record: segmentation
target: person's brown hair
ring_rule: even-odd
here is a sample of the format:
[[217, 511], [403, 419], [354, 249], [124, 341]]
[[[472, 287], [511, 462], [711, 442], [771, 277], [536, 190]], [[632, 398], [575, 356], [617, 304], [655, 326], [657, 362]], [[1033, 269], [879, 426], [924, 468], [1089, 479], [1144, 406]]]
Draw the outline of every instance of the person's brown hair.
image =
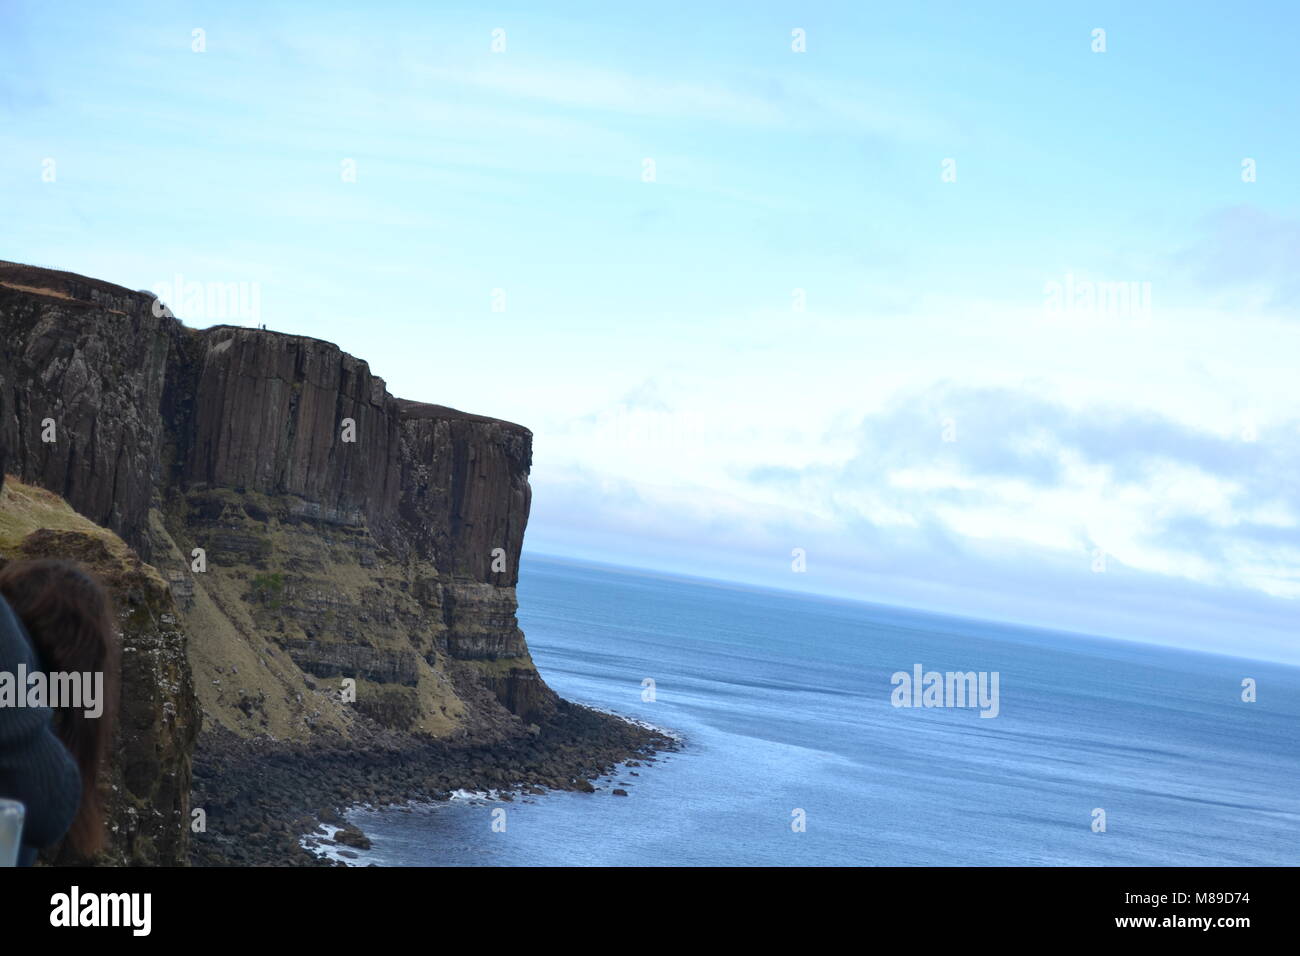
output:
[[99, 786], [99, 772], [111, 748], [119, 693], [120, 652], [111, 600], [100, 582], [75, 562], [47, 559], [13, 561], [0, 569], [0, 591], [28, 632], [45, 672], [103, 672], [103, 711], [97, 719], [85, 716], [83, 708], [63, 707], [55, 709], [55, 730], [81, 769], [82, 794], [78, 811], [66, 838], [74, 851], [88, 858], [106, 846], [104, 806]]

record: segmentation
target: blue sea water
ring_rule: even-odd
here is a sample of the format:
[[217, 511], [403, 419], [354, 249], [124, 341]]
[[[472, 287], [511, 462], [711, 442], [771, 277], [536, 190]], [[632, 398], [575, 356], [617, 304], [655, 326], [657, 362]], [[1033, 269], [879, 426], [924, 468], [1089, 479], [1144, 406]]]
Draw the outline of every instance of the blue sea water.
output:
[[[355, 862], [388, 865], [1039, 865], [1297, 865], [1300, 857], [1300, 668], [1134, 643], [1092, 638], [526, 556], [519, 586], [521, 623], [541, 674], [562, 696], [669, 728], [686, 741], [680, 752], [600, 781], [597, 794], [554, 793], [506, 802], [472, 797], [402, 810], [359, 808], [348, 815], [374, 842]], [[890, 675], [920, 665], [926, 670], [999, 672], [998, 717], [981, 719], [977, 708], [894, 708]], [[1257, 681], [1258, 701], [1241, 701], [1242, 679]], [[1105, 810], [1106, 832], [1093, 832], [1095, 808]], [[654, 680], [655, 700], [643, 701], [644, 679]], [[803, 810], [805, 830], [791, 827]], [[630, 797], [610, 794], [623, 783]]]

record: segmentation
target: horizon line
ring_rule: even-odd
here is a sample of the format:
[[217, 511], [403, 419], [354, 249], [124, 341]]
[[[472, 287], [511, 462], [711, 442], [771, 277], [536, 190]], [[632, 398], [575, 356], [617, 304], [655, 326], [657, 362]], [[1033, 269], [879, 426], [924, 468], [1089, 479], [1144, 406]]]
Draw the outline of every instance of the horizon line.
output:
[[657, 567], [613, 562], [525, 548], [520, 555], [611, 570], [655, 575], [708, 586], [739, 590], [764, 591], [806, 599], [812, 599], [892, 611], [912, 612], [955, 621], [1012, 627], [1027, 631], [1100, 641], [1139, 645], [1180, 651], [1184, 653], [1264, 663], [1300, 670], [1300, 660], [1287, 660], [1187, 647], [1146, 638], [1071, 629], [1015, 620], [954, 612], [850, 596], [840, 593], [810, 590], [804, 591], [735, 578], [718, 578]]

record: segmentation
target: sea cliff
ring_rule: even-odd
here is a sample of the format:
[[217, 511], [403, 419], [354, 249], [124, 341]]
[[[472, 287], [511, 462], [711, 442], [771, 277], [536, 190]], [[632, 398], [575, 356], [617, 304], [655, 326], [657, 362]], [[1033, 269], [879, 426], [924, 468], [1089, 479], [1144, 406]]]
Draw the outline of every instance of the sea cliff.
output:
[[[72, 274], [0, 262], [0, 439], [8, 473], [51, 494], [117, 541], [161, 588], [155, 617], [175, 621], [174, 645], [184, 649], [185, 679], [162, 684], [136, 675], [123, 693], [171, 712], [200, 714], [204, 728], [193, 753], [182, 745], [148, 773], [188, 783], [190, 762], [196, 765], [195, 803], [209, 828], [196, 831], [204, 862], [275, 861], [286, 852], [285, 833], [306, 821], [252, 809], [259, 798], [240, 783], [255, 766], [290, 765], [306, 781], [313, 759], [331, 767], [361, 753], [387, 767], [354, 781], [352, 797], [421, 796], [463, 784], [455, 775], [541, 786], [582, 786], [586, 773], [653, 744], [649, 736], [561, 702], [538, 675], [517, 622], [515, 589], [530, 500], [531, 432], [519, 425], [393, 396], [365, 362], [319, 339], [239, 327], [187, 328], [154, 296]], [[298, 801], [286, 781], [281, 804], [347, 803], [350, 794], [325, 786]], [[185, 830], [158, 862], [180, 862], [191, 852]], [[157, 735], [144, 722], [123, 729], [124, 745]], [[9, 543], [12, 558], [49, 543], [23, 539]]]

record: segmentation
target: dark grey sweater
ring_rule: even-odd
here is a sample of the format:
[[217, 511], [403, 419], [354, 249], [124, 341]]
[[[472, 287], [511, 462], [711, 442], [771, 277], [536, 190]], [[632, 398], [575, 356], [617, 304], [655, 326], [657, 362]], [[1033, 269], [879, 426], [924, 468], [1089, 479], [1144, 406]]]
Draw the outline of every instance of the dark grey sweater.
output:
[[[74, 818], [79, 805], [81, 784], [79, 771], [72, 757], [52, 731], [52, 712], [47, 708], [0, 706], [0, 797], [21, 801], [26, 807], [19, 865], [32, 865], [37, 849], [54, 843], [63, 837]], [[40, 665], [23, 628], [4, 599], [0, 596], [0, 672], [9, 672], [16, 680], [19, 663], [25, 664], [28, 672], [39, 669]]]

